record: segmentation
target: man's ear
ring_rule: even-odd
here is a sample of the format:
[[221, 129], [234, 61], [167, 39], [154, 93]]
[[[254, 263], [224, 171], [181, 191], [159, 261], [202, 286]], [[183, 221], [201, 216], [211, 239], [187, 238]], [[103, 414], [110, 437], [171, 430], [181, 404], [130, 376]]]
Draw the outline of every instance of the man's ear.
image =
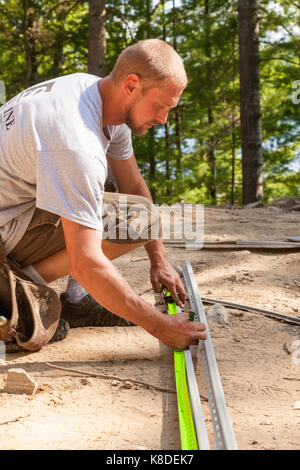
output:
[[124, 89], [125, 92], [128, 97], [141, 88], [141, 81], [138, 75], [136, 74], [128, 74], [123, 83]]

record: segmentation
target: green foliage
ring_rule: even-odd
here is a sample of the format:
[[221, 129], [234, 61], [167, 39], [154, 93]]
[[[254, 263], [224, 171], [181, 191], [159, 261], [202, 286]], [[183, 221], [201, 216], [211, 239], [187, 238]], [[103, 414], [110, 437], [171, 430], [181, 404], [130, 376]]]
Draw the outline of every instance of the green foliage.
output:
[[[237, 2], [226, 0], [146, 0], [142, 2], [138, 0], [107, 0], [107, 70], [111, 71], [120, 51], [137, 40], [153, 37], [162, 38], [177, 49], [184, 61], [189, 78], [189, 82], [178, 107], [170, 113], [168, 129], [161, 125], [150, 135], [134, 138], [134, 148], [142, 172], [158, 203], [173, 203], [181, 201], [210, 204], [242, 203], [242, 183], [239, 99], [239, 53], [237, 19]], [[293, 0], [261, 0], [260, 5], [261, 106], [262, 112], [265, 201], [269, 201], [284, 195], [300, 195], [299, 166], [299, 153], [300, 103], [292, 103], [293, 85], [299, 77], [299, 9]], [[87, 70], [89, 1], [76, 0], [0, 0], [0, 79], [6, 83], [7, 99], [28, 86], [55, 76]]]
[[299, 103], [295, 104], [292, 100], [293, 84], [299, 77], [299, 53], [300, 49], [299, 34], [299, 8], [292, 2], [285, 0], [281, 0], [270, 6], [269, 2], [262, 2], [261, 23], [261, 86], [262, 90], [261, 95], [263, 126], [263, 147], [265, 182], [265, 200], [269, 201], [282, 196], [300, 196], [299, 176], [300, 158], [299, 147], [300, 141], [299, 136], [300, 122]]

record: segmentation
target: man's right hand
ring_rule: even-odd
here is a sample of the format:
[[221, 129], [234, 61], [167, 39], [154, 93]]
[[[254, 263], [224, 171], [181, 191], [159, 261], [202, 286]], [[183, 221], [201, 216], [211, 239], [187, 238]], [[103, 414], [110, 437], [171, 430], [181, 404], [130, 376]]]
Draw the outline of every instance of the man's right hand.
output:
[[157, 330], [152, 334], [165, 344], [178, 350], [182, 350], [193, 344], [198, 344], [198, 340], [205, 340], [207, 336], [205, 332], [206, 327], [203, 323], [191, 321], [189, 319], [189, 314], [185, 312], [181, 312], [173, 315], [165, 315], [164, 313]]

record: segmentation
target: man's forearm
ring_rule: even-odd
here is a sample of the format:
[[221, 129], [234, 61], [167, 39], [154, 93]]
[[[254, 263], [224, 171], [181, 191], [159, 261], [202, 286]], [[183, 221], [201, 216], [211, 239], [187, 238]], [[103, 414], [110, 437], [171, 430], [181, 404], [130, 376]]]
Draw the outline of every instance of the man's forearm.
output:
[[135, 293], [109, 260], [105, 256], [101, 255], [93, 259], [85, 257], [80, 264], [81, 267], [70, 271], [70, 274], [103, 306], [120, 316], [142, 327], [149, 333], [168, 345], [180, 349], [185, 349], [193, 340], [205, 339], [205, 325], [198, 322], [189, 322], [187, 313], [182, 312], [176, 315], [169, 316], [162, 313], [144, 301]]
[[98, 259], [87, 259], [71, 274], [92, 296], [98, 302], [106, 308], [116, 314], [136, 324], [141, 326], [152, 335], [156, 336], [156, 331], [160, 324], [164, 319], [162, 314], [149, 304], [144, 301], [137, 295], [108, 258], [103, 255]]
[[152, 266], [162, 264], [166, 262], [167, 258], [166, 252], [161, 239], [156, 239], [158, 240], [153, 240], [144, 245], [144, 247], [149, 257]]

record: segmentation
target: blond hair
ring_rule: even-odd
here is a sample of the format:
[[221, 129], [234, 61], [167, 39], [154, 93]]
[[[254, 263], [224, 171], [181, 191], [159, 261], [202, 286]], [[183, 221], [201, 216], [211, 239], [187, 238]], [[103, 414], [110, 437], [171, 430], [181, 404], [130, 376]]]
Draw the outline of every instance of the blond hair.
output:
[[168, 82], [180, 87], [185, 88], [187, 84], [187, 78], [182, 59], [174, 49], [164, 41], [159, 39], [147, 39], [138, 42], [126, 48], [120, 55], [112, 71], [111, 76], [113, 82], [118, 85], [130, 74], [137, 74], [144, 83], [144, 87], [154, 86], [162, 82]]

